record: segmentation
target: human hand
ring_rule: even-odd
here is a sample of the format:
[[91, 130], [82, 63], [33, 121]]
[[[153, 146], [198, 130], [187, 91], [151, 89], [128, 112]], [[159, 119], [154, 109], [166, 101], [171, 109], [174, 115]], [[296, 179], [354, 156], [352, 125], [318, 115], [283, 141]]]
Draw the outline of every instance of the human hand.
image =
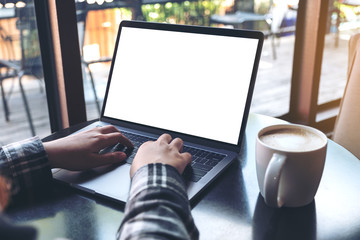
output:
[[130, 171], [130, 176], [132, 177], [138, 169], [145, 165], [152, 163], [162, 163], [170, 165], [174, 167], [182, 174], [185, 168], [191, 161], [192, 157], [190, 153], [181, 153], [183, 146], [183, 141], [179, 138], [175, 138], [173, 141], [172, 138], [169, 134], [163, 134], [156, 141], [152, 141], [146, 142], [141, 145], [133, 161]]
[[103, 154], [99, 154], [99, 151], [104, 148], [119, 143], [129, 147], [133, 147], [132, 143], [117, 129], [113, 126], [105, 126], [103, 127], [97, 127], [87, 131], [82, 132], [59, 139], [50, 142], [46, 142], [43, 144], [52, 168], [62, 168], [70, 170], [83, 170], [110, 164], [118, 163], [122, 161], [126, 158], [126, 154], [122, 152], [114, 152]]

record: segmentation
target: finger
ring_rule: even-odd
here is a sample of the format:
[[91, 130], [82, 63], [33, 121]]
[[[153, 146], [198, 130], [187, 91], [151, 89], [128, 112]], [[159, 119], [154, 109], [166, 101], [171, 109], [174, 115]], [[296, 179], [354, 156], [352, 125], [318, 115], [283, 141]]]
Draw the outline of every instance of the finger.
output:
[[192, 155], [190, 153], [186, 152], [180, 154], [185, 161], [186, 161], [187, 165], [191, 163], [192, 159]]
[[119, 143], [120, 143], [128, 147], [132, 147], [130, 148], [134, 147], [133, 143], [125, 136], [121, 133], [120, 134]]
[[111, 153], [101, 154], [103, 155], [94, 154], [94, 155], [92, 163], [94, 166], [95, 167], [112, 164], [119, 163], [125, 160], [127, 156], [126, 155], [124, 152], [109, 152]]
[[111, 125], [106, 125], [108, 126], [103, 126], [97, 129], [101, 132], [100, 133], [104, 134], [116, 132], [120, 132], [117, 128]]
[[170, 143], [172, 139], [172, 137], [168, 134], [162, 134], [158, 139], [159, 143], [160, 142]]
[[[111, 125], [107, 125], [107, 126], [100, 127], [100, 132], [103, 134], [120, 134], [118, 141], [120, 143], [128, 147], [133, 147], [133, 145], [131, 141], [127, 138], [115, 127]], [[116, 144], [117, 142], [113, 143]]]
[[169, 144], [175, 147], [180, 151], [178, 152], [181, 152], [183, 148], [183, 140], [179, 138], [176, 138]]
[[191, 162], [192, 157], [190, 153], [186, 152], [185, 153], [181, 153], [180, 155], [182, 160], [179, 164], [177, 168], [180, 174], [182, 174], [187, 165], [189, 165]]
[[99, 140], [96, 144], [97, 151], [98, 150], [103, 149], [103, 148], [114, 145], [118, 143], [120, 143], [128, 147], [133, 147], [133, 145], [130, 140], [129, 140], [119, 132], [115, 132], [113, 133], [105, 134], [98, 138]]

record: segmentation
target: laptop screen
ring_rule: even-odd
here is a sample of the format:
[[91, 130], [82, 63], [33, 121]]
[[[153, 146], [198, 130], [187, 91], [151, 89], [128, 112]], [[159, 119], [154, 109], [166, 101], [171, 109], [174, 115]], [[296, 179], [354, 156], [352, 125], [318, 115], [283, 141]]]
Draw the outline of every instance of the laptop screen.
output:
[[240, 37], [151, 29], [123, 26], [119, 36], [108, 86], [105, 106], [102, 116], [173, 131], [236, 145], [238, 142], [254, 67], [256, 54], [258, 49], [259, 39]]

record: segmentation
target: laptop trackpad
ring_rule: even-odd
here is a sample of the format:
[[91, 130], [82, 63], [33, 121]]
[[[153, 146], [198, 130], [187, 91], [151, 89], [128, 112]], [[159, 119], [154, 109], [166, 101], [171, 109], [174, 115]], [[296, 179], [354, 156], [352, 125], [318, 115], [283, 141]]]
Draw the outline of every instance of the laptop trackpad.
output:
[[87, 192], [102, 195], [119, 200], [126, 203], [129, 194], [130, 184], [130, 164], [124, 164], [119, 166], [108, 166], [100, 167], [85, 171], [75, 171], [61, 170], [53, 173], [53, 177], [58, 180], [65, 182], [76, 188], [87, 191]]

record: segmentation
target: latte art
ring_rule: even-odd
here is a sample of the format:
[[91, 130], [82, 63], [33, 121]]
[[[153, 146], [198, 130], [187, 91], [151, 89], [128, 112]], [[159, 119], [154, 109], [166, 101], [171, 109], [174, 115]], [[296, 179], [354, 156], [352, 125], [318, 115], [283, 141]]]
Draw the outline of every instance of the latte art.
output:
[[294, 128], [283, 128], [269, 131], [260, 136], [260, 140], [267, 145], [280, 150], [287, 151], [309, 151], [317, 149], [324, 145], [324, 141], [321, 137], [314, 133], [310, 131], [304, 129]]

